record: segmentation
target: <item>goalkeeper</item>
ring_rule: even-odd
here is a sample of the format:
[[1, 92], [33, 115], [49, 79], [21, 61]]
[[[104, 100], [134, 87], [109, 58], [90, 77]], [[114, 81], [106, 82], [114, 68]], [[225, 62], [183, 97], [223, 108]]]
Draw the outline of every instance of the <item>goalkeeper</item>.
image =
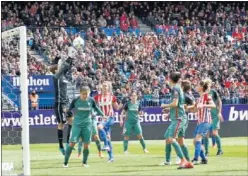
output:
[[[59, 149], [64, 156], [65, 154], [65, 150], [63, 144], [63, 134], [64, 124], [67, 122], [65, 113], [66, 113], [67, 106], [69, 102], [69, 100], [67, 94], [67, 88], [68, 80], [72, 79], [71, 78], [69, 74], [72, 66], [73, 59], [75, 55], [76, 51], [73, 47], [69, 47], [68, 52], [68, 57], [65, 61], [61, 61], [64, 59], [60, 59], [58, 65], [57, 70], [58, 70], [56, 74], [54, 74], [53, 79], [55, 90], [55, 103], [54, 108], [56, 117], [58, 124], [57, 133], [59, 144]], [[69, 119], [68, 123], [67, 140], [67, 144], [69, 143], [69, 139], [71, 128], [71, 123], [72, 123]]]

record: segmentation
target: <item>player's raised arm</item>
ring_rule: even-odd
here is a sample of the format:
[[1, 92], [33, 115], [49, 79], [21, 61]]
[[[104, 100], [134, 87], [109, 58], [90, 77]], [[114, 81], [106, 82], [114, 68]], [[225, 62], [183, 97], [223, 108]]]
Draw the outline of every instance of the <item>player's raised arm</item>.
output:
[[54, 76], [57, 80], [58, 79], [63, 75], [64, 75], [65, 71], [66, 72], [71, 68], [72, 64], [72, 58], [69, 57], [69, 58], [64, 61], [60, 67], [59, 69], [58, 67], [58, 72], [54, 74]]

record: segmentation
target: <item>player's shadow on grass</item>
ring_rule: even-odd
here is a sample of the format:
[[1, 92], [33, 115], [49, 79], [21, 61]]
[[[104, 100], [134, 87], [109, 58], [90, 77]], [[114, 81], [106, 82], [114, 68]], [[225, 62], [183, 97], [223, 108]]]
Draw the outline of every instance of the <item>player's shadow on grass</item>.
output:
[[[57, 165], [44, 166], [46, 167], [42, 168], [39, 166], [30, 168], [33, 170], [34, 169], [40, 170], [43, 169], [57, 169], [57, 168], [61, 169], [62, 168], [63, 170], [63, 165], [61, 164], [55, 164]], [[79, 163], [79, 165], [75, 165], [71, 166], [70, 164], [70, 167], [67, 169], [79, 168], [83, 168], [82, 164]]]
[[243, 169], [234, 169], [230, 170], [218, 170], [220, 171], [216, 170], [211, 172], [212, 171], [207, 171], [210, 173], [215, 173], [218, 172], [216, 173], [229, 172], [237, 172], [238, 170], [238, 172], [242, 171], [246, 171], [247, 173], [247, 170]]
[[101, 172], [104, 176], [104, 174], [115, 173], [130, 173], [137, 172], [137, 169], [134, 169], [130, 170], [116, 170], [118, 171], [114, 170], [116, 171]]
[[[143, 164], [141, 165], [136, 165], [139, 167], [162, 167], [157, 164]], [[122, 166], [118, 165], [115, 167], [131, 167], [129, 168], [133, 167], [137, 167], [136, 166], [130, 165], [131, 166], [124, 165]]]

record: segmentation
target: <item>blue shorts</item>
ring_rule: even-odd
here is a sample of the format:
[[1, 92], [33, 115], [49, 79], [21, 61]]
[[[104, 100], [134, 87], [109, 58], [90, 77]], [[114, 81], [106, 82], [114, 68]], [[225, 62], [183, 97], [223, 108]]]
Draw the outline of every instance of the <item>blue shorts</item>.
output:
[[114, 123], [115, 121], [114, 117], [109, 117], [107, 121], [101, 122], [101, 123], [104, 127], [104, 129], [107, 135], [111, 133], [111, 127]]
[[194, 137], [196, 137], [196, 135], [202, 135], [200, 136], [205, 137], [210, 130], [211, 124], [210, 124], [206, 122], [204, 123], [202, 123], [197, 125], [195, 130], [194, 133]]

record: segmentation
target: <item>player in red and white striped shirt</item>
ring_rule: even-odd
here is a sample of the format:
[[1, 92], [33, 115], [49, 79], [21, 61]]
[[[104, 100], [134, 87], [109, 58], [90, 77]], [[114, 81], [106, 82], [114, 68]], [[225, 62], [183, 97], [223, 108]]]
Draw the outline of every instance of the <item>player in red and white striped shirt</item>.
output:
[[111, 125], [115, 124], [114, 123], [114, 109], [117, 110], [121, 109], [122, 108], [122, 104], [119, 106], [117, 102], [117, 98], [112, 94], [111, 87], [111, 83], [106, 81], [102, 84], [102, 89], [101, 93], [95, 96], [94, 98], [96, 102], [101, 109], [104, 113], [105, 117], [107, 117], [107, 119], [103, 119], [102, 123], [101, 123], [98, 125], [99, 133], [101, 140], [104, 141], [104, 147], [103, 149], [108, 151], [109, 157], [109, 162], [113, 162], [113, 157], [111, 141]]
[[201, 164], [207, 164], [207, 159], [206, 159], [204, 151], [203, 151], [201, 143], [202, 139], [203, 138], [207, 135], [210, 129], [211, 125], [211, 111], [210, 113], [211, 108], [215, 108], [216, 106], [212, 99], [208, 94], [208, 91], [210, 86], [209, 82], [205, 81], [201, 81], [198, 87], [197, 86], [197, 90], [200, 95], [200, 97], [196, 104], [195, 112], [196, 111], [197, 112], [197, 116], [198, 120], [196, 128], [194, 134], [195, 138], [194, 140], [195, 148], [195, 152], [194, 159], [191, 161], [195, 164], [198, 164], [198, 161], [199, 155], [202, 159]]
[[[204, 122], [211, 123], [211, 112], [210, 108], [204, 107], [199, 109], [198, 108], [197, 115], [197, 124], [204, 123]], [[200, 108], [200, 106], [209, 104], [209, 100], [210, 101], [212, 100], [207, 91], [206, 93], [205, 93], [198, 99], [197, 104]]]

